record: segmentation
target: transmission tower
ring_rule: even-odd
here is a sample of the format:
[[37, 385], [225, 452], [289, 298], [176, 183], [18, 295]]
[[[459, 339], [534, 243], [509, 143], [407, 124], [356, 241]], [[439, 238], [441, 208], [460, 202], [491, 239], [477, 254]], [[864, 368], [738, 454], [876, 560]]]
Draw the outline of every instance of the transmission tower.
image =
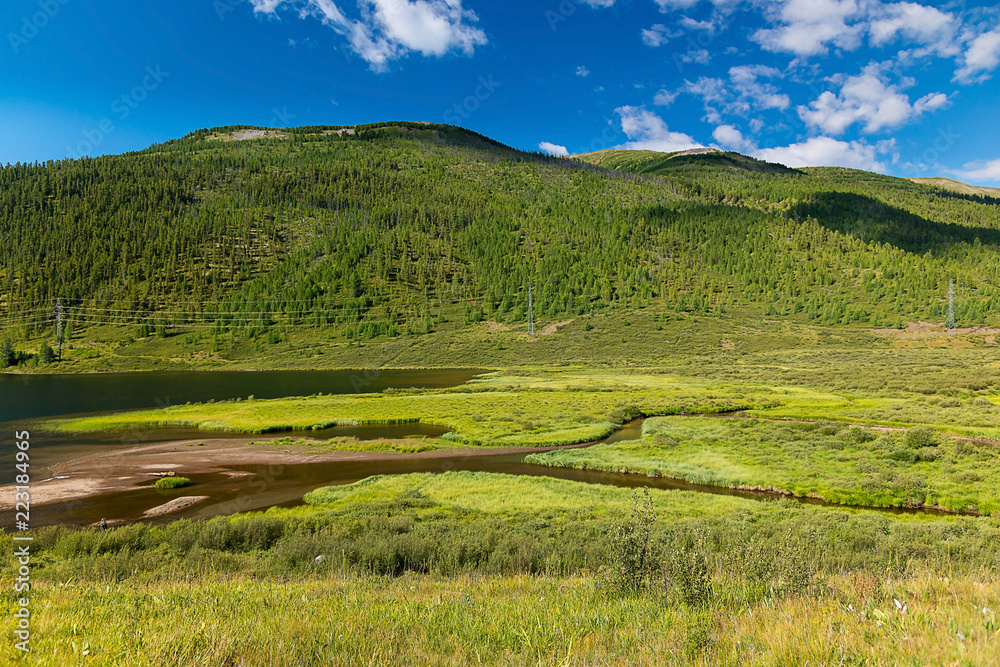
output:
[[58, 347], [59, 360], [61, 361], [62, 340], [63, 318], [63, 313], [61, 305], [61, 299], [57, 298], [55, 309], [56, 321], [56, 340]]
[[532, 286], [529, 281], [529, 309], [528, 318], [529, 330], [529, 334], [533, 336], [534, 334], [533, 306], [532, 293]]
[[954, 287], [954, 280], [950, 278], [949, 287], [948, 299], [949, 297], [948, 315], [946, 327], [950, 331], [954, 330], [956, 325], [955, 321], [954, 306], [954, 298], [955, 294]]

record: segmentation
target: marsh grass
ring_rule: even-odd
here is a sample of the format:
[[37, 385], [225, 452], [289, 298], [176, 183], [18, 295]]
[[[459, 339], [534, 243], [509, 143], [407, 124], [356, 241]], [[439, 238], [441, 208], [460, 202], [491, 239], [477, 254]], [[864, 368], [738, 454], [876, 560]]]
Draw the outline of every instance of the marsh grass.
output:
[[302, 438], [286, 437], [272, 440], [252, 441], [248, 445], [275, 447], [288, 447], [303, 448], [313, 452], [349, 451], [368, 452], [416, 453], [437, 450], [442, 446], [453, 447], [450, 443], [436, 439], [413, 438], [401, 439], [387, 439], [361, 440], [351, 437], [341, 437], [324, 440], [317, 440]]
[[158, 489], [164, 489], [166, 490], [180, 488], [192, 485], [194, 483], [191, 479], [181, 476], [175, 476], [171, 475], [159, 479], [154, 483], [154, 487]]
[[[343, 424], [369, 424], [419, 422], [443, 426], [453, 430], [444, 438], [456, 444], [475, 446], [553, 446], [591, 442], [611, 434], [624, 420], [648, 414], [715, 413], [776, 405], [780, 399], [772, 388], [741, 385], [711, 385], [697, 379], [657, 375], [622, 376], [610, 372], [552, 372], [495, 376], [478, 383], [446, 390], [355, 396], [346, 395], [185, 405], [161, 409], [47, 422], [50, 427], [66, 432], [118, 429], [146, 425], [186, 425], [208, 430], [227, 430], [253, 433], [318, 429]], [[811, 398], [814, 394], [796, 389], [795, 394]], [[818, 394], [814, 400], [840, 400]]]
[[737, 488], [769, 490], [801, 496], [811, 496], [846, 505], [889, 507], [937, 506], [956, 511], [974, 510], [987, 514], [1000, 509], [995, 490], [1000, 484], [1000, 450], [989, 445], [951, 438], [923, 426], [903, 431], [880, 430], [825, 421], [813, 422], [778, 421], [750, 418], [665, 417], [646, 419], [641, 440], [598, 445], [584, 449], [532, 454], [525, 460], [542, 465], [634, 473], [683, 479], [696, 483]]

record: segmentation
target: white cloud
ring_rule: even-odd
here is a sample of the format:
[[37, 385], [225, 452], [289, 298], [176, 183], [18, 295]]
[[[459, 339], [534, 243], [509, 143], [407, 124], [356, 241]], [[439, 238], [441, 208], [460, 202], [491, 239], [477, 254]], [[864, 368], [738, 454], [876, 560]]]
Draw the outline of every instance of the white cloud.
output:
[[856, 141], [846, 142], [823, 136], [819, 136], [789, 146], [761, 149], [754, 152], [753, 156], [770, 162], [774, 162], [794, 168], [812, 166], [835, 166], [881, 172], [885, 172], [887, 168], [885, 163], [880, 161], [877, 156], [877, 148]]
[[589, 69], [583, 65], [579, 65], [576, 70], [576, 75], [582, 77], [588, 77], [591, 73]]
[[756, 149], [756, 144], [750, 138], [746, 137], [733, 125], [719, 125], [713, 132], [713, 137], [720, 147], [729, 150], [746, 153], [751, 152]]
[[564, 146], [563, 146], [548, 142], [541, 142], [538, 146], [539, 150], [553, 156], [564, 157], [569, 155], [568, 149]]
[[672, 92], [662, 89], [656, 93], [653, 100], [655, 105], [662, 106], [669, 106], [673, 103], [677, 96], [677, 92]]
[[861, 27], [848, 20], [858, 16], [861, 8], [856, 0], [786, 0], [782, 3], [775, 3], [765, 12], [766, 16], [780, 25], [773, 28], [761, 28], [751, 37], [767, 51], [792, 53], [800, 56], [813, 56], [827, 53], [829, 43], [844, 49], [855, 49], [860, 43]]
[[282, 8], [298, 10], [300, 18], [314, 17], [347, 39], [352, 49], [376, 71], [385, 71], [389, 61], [403, 57], [412, 52], [427, 56], [439, 57], [452, 52], [460, 52], [470, 56], [477, 47], [489, 42], [484, 32], [473, 25], [479, 20], [476, 14], [464, 8], [461, 0], [360, 0], [360, 19], [350, 19], [333, 0], [250, 0], [256, 13], [275, 14]]
[[[669, 13], [673, 11], [680, 10], [689, 9], [699, 4], [700, 0], [654, 0], [662, 13]], [[710, 0], [711, 4], [717, 9], [723, 11], [732, 10], [742, 2], [742, 0]]]
[[876, 4], [871, 7], [870, 40], [874, 46], [883, 46], [900, 35], [911, 41], [926, 45], [925, 53], [936, 53], [942, 55], [955, 55], [959, 51], [954, 37], [958, 23], [955, 16], [935, 8], [911, 2], [900, 2], [886, 5]]
[[678, 57], [681, 62], [688, 63], [694, 62], [699, 64], [706, 65], [711, 61], [711, 53], [706, 49], [693, 49]]
[[934, 111], [938, 109], [943, 108], [948, 105], [949, 101], [947, 95], [940, 93], [930, 93], [918, 99], [913, 105], [915, 112], [920, 113], [927, 111]]
[[688, 9], [694, 6], [700, 2], [700, 0], [653, 0], [658, 5], [661, 12], [666, 13], [680, 9]]
[[856, 122], [863, 123], [863, 131], [870, 133], [884, 129], [898, 127], [917, 115], [943, 107], [949, 101], [944, 93], [932, 93], [924, 96], [911, 106], [908, 96], [898, 91], [896, 87], [885, 82], [881, 76], [877, 65], [869, 65], [860, 75], [847, 77], [838, 96], [827, 90], [807, 106], [797, 106], [798, 115], [810, 126], [819, 129], [825, 133], [835, 135], [841, 134]]
[[989, 77], [988, 72], [1000, 65], [1000, 28], [979, 35], [970, 41], [966, 51], [963, 56], [963, 66], [956, 72], [955, 79], [964, 82], [969, 82], [981, 80]]
[[729, 68], [729, 81], [711, 77], [701, 77], [695, 81], [685, 81], [683, 91], [702, 98], [706, 113], [705, 120], [712, 124], [721, 124], [721, 113], [744, 117], [753, 110], [786, 109], [790, 104], [789, 96], [780, 92], [774, 84], [760, 79], [778, 78], [782, 76], [781, 72], [771, 67], [760, 65], [742, 65]]
[[642, 29], [641, 34], [643, 43], [651, 47], [658, 47], [667, 43], [671, 39], [679, 36], [684, 33], [680, 31], [675, 32], [670, 30], [663, 24], [654, 24], [648, 29]]
[[705, 31], [713, 34], [717, 27], [715, 23], [712, 20], [700, 21], [685, 16], [678, 21], [679, 25], [688, 30]]
[[951, 173], [967, 180], [994, 183], [1000, 182], [1000, 158], [986, 162], [973, 162], [965, 164], [963, 170], [951, 170]]
[[615, 111], [620, 117], [622, 130], [631, 141], [615, 147], [620, 149], [647, 150], [665, 152], [673, 152], [702, 146], [687, 134], [670, 131], [663, 119], [643, 107], [627, 106], [618, 107]]

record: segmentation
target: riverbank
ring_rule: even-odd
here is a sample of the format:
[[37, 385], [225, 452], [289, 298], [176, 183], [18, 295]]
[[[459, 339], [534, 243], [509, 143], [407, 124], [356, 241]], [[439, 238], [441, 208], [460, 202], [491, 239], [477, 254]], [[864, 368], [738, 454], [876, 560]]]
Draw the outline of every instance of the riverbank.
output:
[[[269, 439], [258, 437], [251, 438], [232, 437], [215, 440], [180, 440], [142, 445], [85, 455], [49, 466], [49, 478], [32, 483], [32, 506], [43, 507], [150, 487], [166, 473], [195, 478], [210, 475], [245, 481], [249, 491], [254, 489], [257, 474], [239, 468], [261, 466], [280, 467], [315, 464], [418, 460], [494, 456], [500, 454], [520, 455], [585, 445], [574, 445], [544, 448], [524, 447], [520, 448], [468, 447], [437, 439], [419, 439], [360, 441], [344, 438], [340, 449], [324, 449], [330, 444], [321, 441], [276, 437]], [[0, 512], [14, 510], [14, 484], [0, 486]], [[418, 452], [420, 443], [430, 448]]]

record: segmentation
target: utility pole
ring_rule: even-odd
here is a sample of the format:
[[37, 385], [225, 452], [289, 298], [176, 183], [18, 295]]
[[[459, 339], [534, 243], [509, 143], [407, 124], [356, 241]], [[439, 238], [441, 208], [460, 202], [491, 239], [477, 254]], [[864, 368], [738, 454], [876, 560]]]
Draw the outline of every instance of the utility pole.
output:
[[56, 340], [58, 347], [59, 361], [61, 361], [63, 320], [62, 322], [63, 314], [61, 304], [61, 299], [57, 298], [55, 309], [56, 319]]
[[529, 310], [528, 317], [529, 329], [529, 333], [532, 337], [534, 334], [533, 308], [532, 293], [532, 286], [529, 281]]
[[948, 295], [949, 299], [948, 316], [946, 326], [950, 333], [955, 329], [954, 298], [955, 294], [954, 287], [954, 279], [949, 279], [949, 291]]

